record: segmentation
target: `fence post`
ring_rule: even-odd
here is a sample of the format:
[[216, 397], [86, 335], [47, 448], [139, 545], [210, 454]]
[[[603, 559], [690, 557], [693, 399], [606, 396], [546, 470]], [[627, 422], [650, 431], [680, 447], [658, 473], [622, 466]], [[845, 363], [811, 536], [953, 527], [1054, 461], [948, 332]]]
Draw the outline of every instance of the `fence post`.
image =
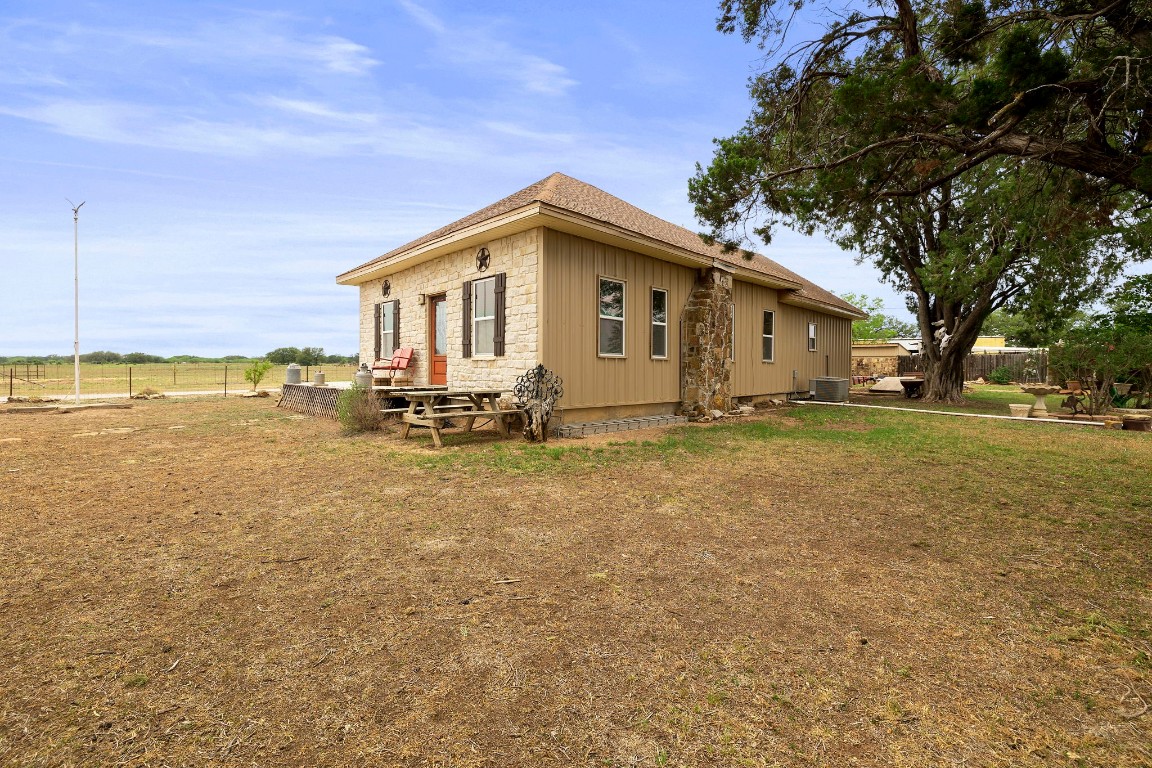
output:
[[130, 400], [133, 394], [132, 377], [132, 368], [131, 364], [128, 368], [128, 396]]
[[224, 367], [224, 397], [227, 398], [228, 386], [228, 367], [227, 363]]

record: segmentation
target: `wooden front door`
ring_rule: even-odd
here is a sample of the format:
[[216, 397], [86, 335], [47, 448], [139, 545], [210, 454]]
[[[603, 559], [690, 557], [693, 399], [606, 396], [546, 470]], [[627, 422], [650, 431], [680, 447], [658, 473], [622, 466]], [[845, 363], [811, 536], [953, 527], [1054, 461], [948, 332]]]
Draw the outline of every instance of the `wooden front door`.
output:
[[431, 352], [431, 360], [429, 385], [447, 385], [447, 333], [446, 298], [444, 294], [429, 297], [429, 348]]

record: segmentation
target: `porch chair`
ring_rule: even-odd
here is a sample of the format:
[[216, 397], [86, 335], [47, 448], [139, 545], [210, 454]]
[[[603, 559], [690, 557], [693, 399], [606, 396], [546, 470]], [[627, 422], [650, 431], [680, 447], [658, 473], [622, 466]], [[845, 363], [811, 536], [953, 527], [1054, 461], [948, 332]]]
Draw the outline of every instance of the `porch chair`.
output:
[[376, 360], [372, 368], [374, 381], [378, 379], [387, 379], [389, 386], [393, 385], [395, 380], [402, 372], [407, 371], [414, 354], [414, 349], [410, 347], [395, 349], [390, 360], [382, 359]]

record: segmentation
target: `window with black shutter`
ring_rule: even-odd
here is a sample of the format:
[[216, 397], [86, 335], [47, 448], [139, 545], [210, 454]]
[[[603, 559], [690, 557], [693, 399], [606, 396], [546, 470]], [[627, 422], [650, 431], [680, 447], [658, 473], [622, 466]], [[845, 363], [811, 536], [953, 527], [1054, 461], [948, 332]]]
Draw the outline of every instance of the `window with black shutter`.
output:
[[378, 303], [374, 305], [374, 359], [381, 359], [381, 325], [382, 305]]
[[464, 357], [504, 356], [505, 352], [506, 274], [500, 273], [487, 278], [465, 282], [463, 288], [464, 305], [463, 344]]

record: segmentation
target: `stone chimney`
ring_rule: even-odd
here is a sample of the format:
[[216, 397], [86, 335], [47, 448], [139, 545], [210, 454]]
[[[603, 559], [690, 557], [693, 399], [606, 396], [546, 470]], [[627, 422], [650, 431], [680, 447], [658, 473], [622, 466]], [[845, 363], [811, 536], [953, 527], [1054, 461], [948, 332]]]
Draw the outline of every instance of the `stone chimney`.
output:
[[683, 312], [681, 326], [681, 412], [690, 418], [702, 418], [717, 410], [727, 413], [732, 407], [731, 381], [732, 369], [730, 344], [732, 339], [732, 275], [722, 269], [713, 267], [701, 270]]

